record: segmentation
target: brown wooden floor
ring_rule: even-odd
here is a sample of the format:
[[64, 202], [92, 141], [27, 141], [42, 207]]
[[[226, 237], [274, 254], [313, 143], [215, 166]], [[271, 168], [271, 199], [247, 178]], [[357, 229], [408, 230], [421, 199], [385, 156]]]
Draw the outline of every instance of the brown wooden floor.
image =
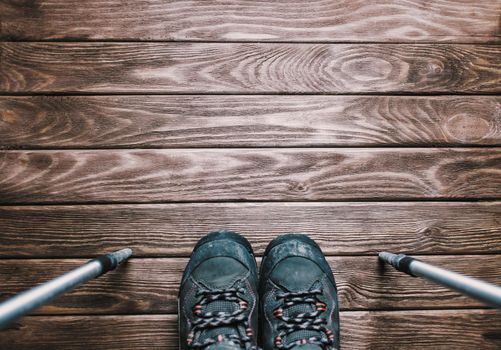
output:
[[273, 236], [289, 232], [307, 232], [320, 243], [337, 277], [342, 309], [342, 343], [344, 349], [501, 349], [501, 314], [446, 289], [380, 266], [374, 253], [382, 249], [418, 255], [424, 260], [501, 284], [501, 1], [293, 0], [272, 1], [156, 0], [46, 0], [20, 1], [0, 0], [0, 300], [55, 276], [98, 254], [129, 246], [136, 255], [126, 266], [86, 285], [25, 318], [0, 335], [0, 349], [176, 349], [176, 294], [181, 274], [194, 243], [207, 232], [218, 228], [236, 229], [248, 237], [259, 255]]

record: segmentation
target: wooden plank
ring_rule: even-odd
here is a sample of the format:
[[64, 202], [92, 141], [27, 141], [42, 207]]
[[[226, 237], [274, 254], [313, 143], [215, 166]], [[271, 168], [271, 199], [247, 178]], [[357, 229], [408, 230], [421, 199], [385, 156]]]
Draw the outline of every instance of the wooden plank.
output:
[[[445, 310], [440, 311], [368, 312], [367, 311], [341, 312], [341, 343], [343, 348], [352, 350], [371, 349], [407, 349], [411, 350], [436, 349], [499, 349], [501, 345], [501, 313], [493, 310]], [[156, 349], [178, 349], [176, 317], [172, 315], [132, 315], [130, 316], [33, 316], [22, 319], [15, 327], [3, 332], [0, 341], [0, 348], [23, 350], [32, 350], [62, 348], [67, 350], [86, 349], [102, 350], [121, 349], [127, 350]]]
[[407, 311], [395, 312], [349, 312], [341, 314], [341, 343], [345, 349], [368, 349], [372, 350], [395, 349], [445, 349], [470, 349], [476, 347], [480, 349], [499, 349], [501, 345], [501, 315], [500, 311], [476, 310], [468, 311], [458, 310], [450, 311], [425, 311], [411, 312]]
[[228, 43], [49, 43], [5, 42], [0, 44], [0, 92], [84, 92], [105, 93], [114, 92], [143, 93], [147, 92], [170, 93], [384, 93], [427, 93], [476, 92], [491, 93], [501, 92], [501, 46], [483, 45], [422, 45], [340, 44], [336, 45], [320, 44], [290, 44], [260, 43], [254, 44]]
[[386, 96], [253, 96], [169, 95], [165, 96], [96, 96], [0, 97], [0, 148], [61, 148], [160, 147], [172, 148], [189, 147], [246, 147], [410, 145], [415, 146], [438, 145], [501, 145], [501, 96], [446, 96], [424, 97]]
[[393, 0], [364, 1], [360, 0], [346, 2], [286, 0], [265, 2], [261, 1], [221, 1], [143, 0], [125, 5], [119, 0], [104, 1], [100, 0], [70, 1], [63, 0], [41, 0], [34, 2], [0, 1], [0, 17], [2, 24], [0, 38], [31, 40], [60, 39], [83, 40], [91, 39], [138, 40], [191, 40], [226, 41], [231, 40], [248, 41], [380, 41], [384, 42], [405, 41], [429, 41], [474, 42], [498, 41], [500, 34], [498, 20], [501, 3], [497, 0], [477, 2], [465, 1], [445, 1], [426, 3], [414, 0], [404, 2]]
[[188, 256], [198, 240], [210, 231], [223, 228], [239, 231], [249, 239], [256, 253], [261, 255], [272, 237], [289, 232], [304, 232], [316, 240], [326, 254], [373, 254], [382, 250], [427, 254], [501, 253], [501, 228], [498, 221], [501, 216], [501, 202], [431, 202], [315, 203], [207, 203], [185, 204], [39, 206], [0, 206], [0, 257], [89, 257], [130, 246], [134, 250], [135, 256], [151, 257], [166, 256]]
[[[177, 294], [183, 270], [187, 262], [187, 258], [160, 258], [158, 259], [132, 259], [118, 270], [90, 282], [74, 291], [63, 296], [37, 311], [38, 314], [121, 314], [177, 313]], [[408, 309], [439, 309], [450, 308], [483, 307], [480, 303], [421, 279], [409, 277], [392, 269], [381, 266], [376, 256], [368, 257], [328, 257], [329, 262], [335, 274], [339, 292], [341, 310]], [[83, 264], [87, 260], [77, 259], [63, 259], [35, 260], [15, 259], [13, 260], [0, 260], [0, 279], [2, 286], [1, 300], [55, 277]], [[449, 255], [447, 256], [423, 256], [421, 260], [501, 285], [501, 255], [493, 255], [461, 256]]]
[[129, 350], [166, 349], [178, 350], [176, 317], [172, 315], [153, 315], [145, 316], [141, 315], [127, 316], [62, 316], [26, 317], [22, 319], [12, 328], [2, 332], [0, 339], [0, 348], [18, 350], [63, 349], [67, 350], [78, 349], [108, 350], [117, 349]]
[[269, 201], [380, 199], [467, 198], [498, 198], [501, 187], [501, 148], [463, 149], [458, 148], [450, 149], [319, 149], [241, 149], [149, 150], [34, 151], [0, 151], [0, 203], [96, 202], [211, 201], [239, 201], [246, 200]]

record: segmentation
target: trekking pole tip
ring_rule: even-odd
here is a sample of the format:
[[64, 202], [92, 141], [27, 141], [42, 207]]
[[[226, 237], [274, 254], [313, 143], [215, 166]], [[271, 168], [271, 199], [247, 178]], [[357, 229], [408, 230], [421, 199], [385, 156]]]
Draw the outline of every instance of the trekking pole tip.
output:
[[384, 262], [389, 264], [398, 269], [400, 260], [405, 256], [403, 255], [397, 255], [392, 253], [386, 252], [379, 252], [378, 255], [380, 260]]
[[379, 259], [386, 262], [389, 262], [389, 260], [396, 255], [388, 252], [382, 251], [384, 252], [379, 252], [378, 255]]
[[116, 265], [118, 265], [124, 262], [132, 256], [132, 249], [128, 248], [126, 248], [110, 253], [112, 260], [113, 258], [116, 262]]

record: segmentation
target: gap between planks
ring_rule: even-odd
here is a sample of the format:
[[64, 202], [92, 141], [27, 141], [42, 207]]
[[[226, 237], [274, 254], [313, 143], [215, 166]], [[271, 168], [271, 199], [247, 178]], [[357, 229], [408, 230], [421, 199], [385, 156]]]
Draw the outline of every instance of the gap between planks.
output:
[[[89, 282], [70, 294], [63, 296], [50, 304], [42, 307], [37, 313], [80, 314], [114, 314], [146, 313], [153, 314], [175, 311], [177, 292], [183, 271], [188, 261], [188, 258], [157, 258], [145, 259], [133, 258], [115, 271]], [[420, 278], [413, 278], [382, 264], [376, 256], [368, 257], [326, 257], [336, 277], [342, 310], [434, 309], [483, 307], [481, 303]], [[0, 277], [3, 281], [2, 299], [55, 277], [85, 263], [83, 259], [38, 259], [24, 260], [0, 259]], [[429, 255], [420, 257], [423, 261], [455, 271], [461, 272], [495, 284], [501, 284], [501, 276], [496, 273], [501, 267], [501, 255], [469, 255], [459, 257], [455, 255], [440, 256]], [[257, 258], [258, 264], [262, 258]]]
[[270, 40], [266, 41], [254, 40], [228, 40], [224, 41], [220, 40], [151, 40], [147, 39], [143, 40], [125, 39], [86, 39], [64, 38], [56, 39], [0, 39], [0, 43], [76, 43], [129, 43], [133, 44], [138, 43], [164, 43], [168, 44], [171, 43], [188, 44], [192, 43], [209, 44], [258, 44], [262, 43], [271, 44], [305, 44], [312, 45], [316, 44], [323, 45], [340, 45], [344, 44], [351, 45], [408, 45], [410, 44], [435, 45], [451, 44], [456, 45], [473, 45], [498, 46], [500, 43], [500, 39], [495, 39], [483, 42], [471, 41], [448, 42], [434, 41], [372, 41], [337, 41], [333, 40], [313, 41], [309, 40], [289, 41], [276, 41]]

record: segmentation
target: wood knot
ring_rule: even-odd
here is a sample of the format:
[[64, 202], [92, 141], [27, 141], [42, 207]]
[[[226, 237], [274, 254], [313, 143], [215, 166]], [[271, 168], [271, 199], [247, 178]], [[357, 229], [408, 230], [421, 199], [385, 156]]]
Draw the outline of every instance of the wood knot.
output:
[[452, 116], [445, 121], [444, 129], [449, 136], [456, 140], [463, 142], [477, 142], [487, 137], [490, 133], [492, 129], [491, 121], [486, 119], [483, 117], [478, 115], [461, 113]]
[[443, 67], [439, 66], [435, 64], [431, 64], [430, 67], [430, 72], [434, 73], [435, 74], [439, 74], [443, 72]]
[[393, 72], [394, 68], [390, 61], [377, 57], [360, 57], [356, 58], [352, 58], [341, 65], [341, 71], [358, 81], [364, 82], [371, 81], [388, 79]]
[[29, 163], [34, 167], [41, 170], [45, 170], [49, 168], [52, 165], [53, 161], [52, 157], [48, 155], [44, 154], [32, 154], [29, 160]]
[[0, 121], [2, 121], [9, 124], [13, 124], [17, 121], [17, 117], [16, 113], [10, 110], [3, 110], [5, 111], [0, 111]]
[[442, 62], [430, 62], [428, 63], [423, 65], [419, 72], [420, 76], [427, 76], [440, 75], [444, 71], [444, 67]]
[[291, 191], [298, 192], [305, 192], [309, 190], [308, 186], [304, 183], [296, 181], [290, 181], [288, 185], [288, 189]]
[[441, 230], [439, 227], [433, 226], [429, 226], [431, 227], [426, 227], [419, 230], [418, 232], [421, 236], [425, 237], [429, 237], [434, 238], [441, 234]]

